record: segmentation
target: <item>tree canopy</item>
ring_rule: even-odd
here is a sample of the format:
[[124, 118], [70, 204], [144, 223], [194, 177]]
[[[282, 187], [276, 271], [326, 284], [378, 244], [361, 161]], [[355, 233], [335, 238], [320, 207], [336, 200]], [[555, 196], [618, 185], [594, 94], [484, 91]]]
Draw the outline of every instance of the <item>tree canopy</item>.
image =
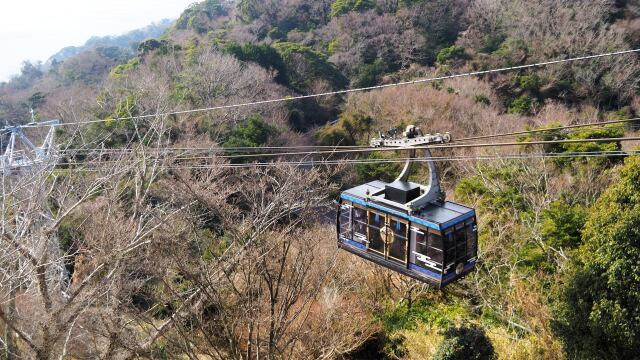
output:
[[640, 266], [640, 256], [640, 157], [628, 157], [616, 180], [597, 202], [588, 217], [582, 236], [582, 244], [579, 249], [579, 254], [566, 271], [561, 297], [558, 326], [567, 348], [576, 358], [632, 358], [637, 356], [637, 350], [640, 346]]

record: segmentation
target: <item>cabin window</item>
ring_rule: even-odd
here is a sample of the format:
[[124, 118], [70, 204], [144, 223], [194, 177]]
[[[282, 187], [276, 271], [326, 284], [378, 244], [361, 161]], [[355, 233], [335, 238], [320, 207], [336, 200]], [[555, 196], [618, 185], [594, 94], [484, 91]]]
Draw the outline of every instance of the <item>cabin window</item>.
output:
[[471, 223], [467, 225], [466, 229], [467, 241], [467, 258], [470, 259], [477, 257], [477, 227], [475, 222], [471, 222]]
[[412, 227], [411, 230], [412, 245], [411, 262], [420, 266], [428, 268], [432, 271], [442, 269], [443, 254], [442, 247], [442, 243], [443, 239], [439, 231], [422, 229]]
[[353, 221], [353, 240], [364, 244], [367, 240], [367, 211], [363, 209], [357, 207], [353, 207], [353, 213], [352, 211]]
[[467, 252], [466, 249], [466, 230], [463, 223], [460, 227], [456, 226], [456, 229], [453, 234], [453, 238], [456, 245], [456, 261], [466, 261]]
[[428, 243], [429, 247], [428, 247], [426, 255], [433, 261], [442, 265], [443, 261], [443, 238], [440, 232], [435, 230], [430, 230], [429, 233]]
[[369, 239], [369, 247], [370, 249], [380, 253], [384, 253], [384, 247], [385, 245], [380, 232], [381, 228], [385, 226], [385, 216], [374, 212], [369, 212], [369, 217], [368, 221], [369, 227], [368, 229], [369, 233], [368, 241]]
[[347, 239], [351, 240], [352, 236], [351, 227], [352, 229], [351, 215], [352, 207], [349, 203], [345, 203], [340, 206], [340, 237], [343, 239]]
[[444, 261], [446, 266], [453, 264], [456, 258], [456, 246], [452, 231], [447, 231], [444, 236], [444, 249], [445, 257]]
[[397, 220], [393, 219], [390, 221], [390, 225], [392, 232], [392, 237], [388, 252], [388, 256], [406, 263], [407, 237], [407, 224]]

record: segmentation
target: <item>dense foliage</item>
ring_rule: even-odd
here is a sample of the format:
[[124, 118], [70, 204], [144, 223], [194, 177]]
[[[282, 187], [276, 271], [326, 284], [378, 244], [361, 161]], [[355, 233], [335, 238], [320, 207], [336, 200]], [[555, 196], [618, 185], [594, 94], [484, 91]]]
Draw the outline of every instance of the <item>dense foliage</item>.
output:
[[561, 300], [559, 308], [559, 331], [571, 355], [577, 358], [631, 358], [637, 355], [640, 336], [640, 314], [638, 308], [640, 301], [640, 271], [637, 259], [640, 255], [640, 159], [636, 157], [627, 159], [615, 182], [602, 196], [589, 214], [582, 236], [583, 243], [578, 250], [577, 255], [564, 276], [565, 287], [561, 291]]

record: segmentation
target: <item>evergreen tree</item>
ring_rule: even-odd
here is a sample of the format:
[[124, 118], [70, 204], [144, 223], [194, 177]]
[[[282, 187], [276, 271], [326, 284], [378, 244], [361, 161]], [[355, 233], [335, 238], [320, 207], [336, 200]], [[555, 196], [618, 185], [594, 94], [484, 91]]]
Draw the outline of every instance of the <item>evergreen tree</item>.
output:
[[582, 235], [582, 244], [576, 259], [570, 265], [564, 275], [564, 286], [560, 292], [556, 326], [559, 335], [563, 338], [566, 349], [571, 357], [580, 359], [591, 358], [627, 359], [636, 358], [640, 347], [640, 261], [640, 178], [640, 157], [631, 157], [626, 160], [619, 177], [601, 197], [588, 216]]

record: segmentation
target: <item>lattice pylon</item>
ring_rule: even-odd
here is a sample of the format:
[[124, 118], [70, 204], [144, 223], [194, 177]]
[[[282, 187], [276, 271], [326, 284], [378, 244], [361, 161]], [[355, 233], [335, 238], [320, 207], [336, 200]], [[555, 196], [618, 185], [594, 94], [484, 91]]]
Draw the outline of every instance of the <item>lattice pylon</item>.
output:
[[[63, 295], [68, 285], [68, 276], [59, 245], [57, 234], [44, 234], [44, 229], [54, 222], [48, 203], [48, 196], [45, 190], [46, 180], [50, 171], [55, 167], [58, 159], [57, 149], [55, 143], [55, 128], [59, 123], [58, 119], [40, 123], [32, 123], [20, 126], [7, 127], [3, 130], [4, 134], [8, 134], [9, 139], [0, 156], [0, 175], [10, 189], [10, 195], [14, 200], [13, 212], [15, 233], [21, 240], [22, 244], [31, 251], [33, 255], [39, 258], [46, 254], [50, 262], [47, 268], [47, 277], [49, 285], [60, 289]], [[34, 145], [34, 141], [30, 140], [25, 131], [31, 128], [49, 128], [41, 146]], [[19, 204], [31, 203], [27, 208]]]

